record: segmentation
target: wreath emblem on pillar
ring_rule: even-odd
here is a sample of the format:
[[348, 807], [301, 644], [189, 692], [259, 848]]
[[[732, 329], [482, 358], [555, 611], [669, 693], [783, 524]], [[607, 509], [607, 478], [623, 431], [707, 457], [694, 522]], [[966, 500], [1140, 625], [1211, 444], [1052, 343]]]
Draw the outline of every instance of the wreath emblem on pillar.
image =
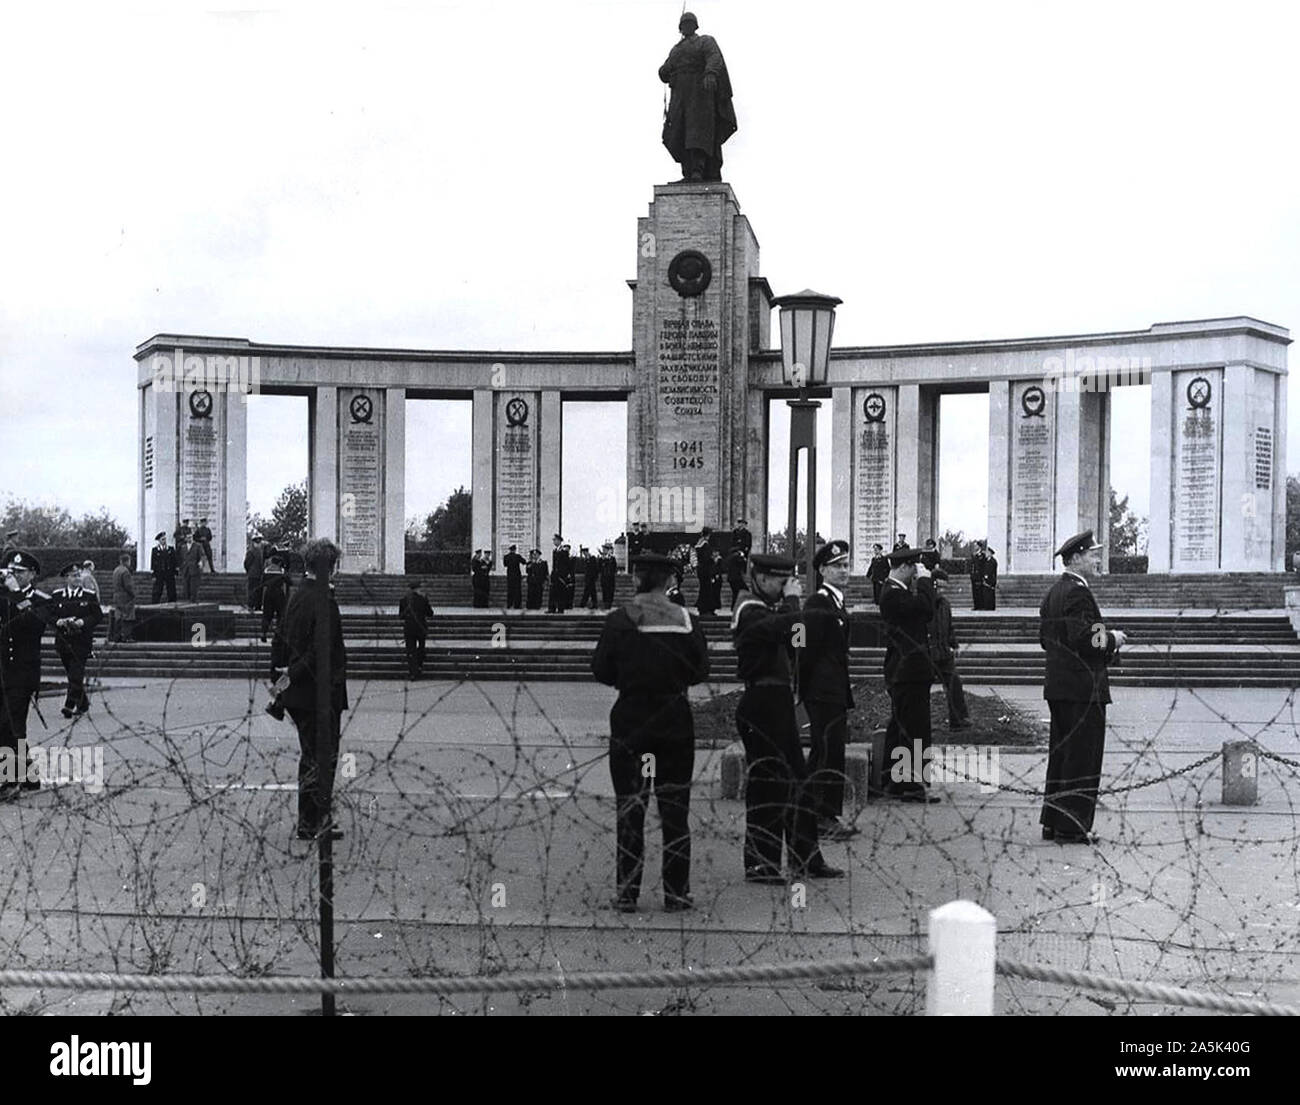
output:
[[864, 417], [868, 423], [880, 423], [884, 421], [887, 407], [885, 398], [878, 393], [872, 392], [866, 396], [863, 405]]
[[1186, 394], [1191, 410], [1208, 408], [1212, 395], [1212, 387], [1208, 379], [1201, 375], [1192, 379], [1187, 386]]
[[190, 393], [188, 401], [191, 416], [196, 419], [208, 419], [212, 418], [213, 402], [212, 394], [206, 390], [199, 390]]
[[1039, 385], [1032, 385], [1026, 389], [1022, 395], [1021, 403], [1023, 412], [1022, 418], [1043, 417], [1046, 402], [1044, 390]]
[[707, 289], [711, 282], [712, 271], [711, 264], [705, 255], [696, 250], [686, 250], [677, 254], [668, 265], [668, 283], [681, 297], [695, 297], [700, 295]]
[[512, 427], [526, 425], [529, 409], [528, 403], [522, 397], [516, 397], [509, 400], [505, 409], [507, 424]]
[[370, 396], [364, 394], [360, 394], [353, 397], [349, 405], [350, 415], [353, 423], [370, 423], [373, 418], [373, 402]]

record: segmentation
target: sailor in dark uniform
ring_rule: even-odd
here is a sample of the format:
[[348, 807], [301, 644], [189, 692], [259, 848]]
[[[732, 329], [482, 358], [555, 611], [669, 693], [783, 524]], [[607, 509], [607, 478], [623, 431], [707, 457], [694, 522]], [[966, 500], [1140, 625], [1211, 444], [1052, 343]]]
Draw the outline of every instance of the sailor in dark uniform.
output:
[[897, 535], [896, 540], [893, 546], [893, 550], [908, 548], [905, 533], [899, 532]]
[[906, 801], [937, 802], [939, 797], [928, 794], [928, 752], [931, 742], [930, 688], [933, 678], [933, 667], [929, 653], [928, 629], [934, 610], [933, 586], [928, 569], [919, 563], [921, 550], [904, 547], [890, 552], [891, 573], [881, 590], [880, 612], [888, 637], [883, 673], [893, 707], [886, 738], [882, 775], [887, 775], [886, 793]]
[[692, 550], [698, 583], [697, 610], [700, 615], [715, 614], [717, 609], [714, 594], [715, 570], [710, 539], [711, 530], [706, 526], [703, 534]]
[[940, 559], [940, 555], [934, 539], [930, 538], [925, 541], [925, 546], [921, 553], [920, 561], [929, 571], [933, 573], [935, 569], [939, 567]]
[[849, 670], [850, 622], [844, 598], [849, 576], [849, 542], [834, 539], [818, 549], [813, 559], [820, 586], [804, 603], [804, 611], [825, 610], [834, 616], [834, 621], [820, 619], [807, 623], [804, 647], [797, 651], [799, 696], [810, 721], [811, 746], [808, 758], [809, 787], [819, 822], [819, 838], [835, 841], [855, 835], [857, 830], [839, 820], [843, 811], [848, 710], [853, 707]]
[[708, 678], [710, 661], [700, 623], [667, 599], [666, 590], [672, 575], [672, 561], [654, 553], [640, 555], [634, 564], [638, 590], [631, 603], [607, 617], [592, 662], [592, 672], [601, 683], [616, 686], [620, 694], [610, 714], [610, 770], [616, 796], [617, 845], [615, 910], [631, 912], [636, 910], [644, 862], [644, 819], [652, 787], [656, 796], [663, 834], [662, 881], [666, 911], [691, 909], [689, 807], [694, 761], [694, 728], [687, 688]]
[[564, 602], [564, 581], [561, 577], [561, 568], [567, 573], [571, 570], [571, 562], [563, 536], [557, 533], [553, 537], [554, 546], [552, 551], [549, 578], [548, 613], [561, 613], [567, 608]]
[[726, 577], [730, 590], [733, 608], [740, 592], [745, 589], [746, 585], [745, 579], [747, 571], [747, 552], [738, 546], [733, 545], [727, 555], [725, 562]]
[[476, 550], [471, 562], [471, 567], [473, 594], [473, 606], [477, 608], [487, 608], [490, 601], [490, 573], [493, 561], [490, 553], [484, 549]]
[[1046, 595], [1040, 607], [1040, 644], [1047, 654], [1044, 690], [1051, 718], [1044, 804], [1040, 818], [1043, 838], [1061, 843], [1095, 843], [1092, 828], [1104, 750], [1106, 705], [1111, 702], [1107, 669], [1127, 640], [1123, 631], [1106, 629], [1088, 580], [1100, 569], [1099, 545], [1089, 530], [1068, 539], [1054, 554], [1062, 558], [1065, 570]]
[[583, 561], [583, 567], [584, 589], [580, 603], [583, 608], [590, 609], [595, 609], [598, 601], [597, 590], [600, 568], [597, 558], [584, 546], [580, 546], [580, 557]]
[[752, 549], [753, 537], [751, 532], [747, 527], [746, 519], [737, 519], [737, 523], [731, 534], [731, 548], [741, 548], [744, 558], [748, 557]]
[[602, 607], [606, 610], [611, 610], [613, 603], [617, 574], [617, 561], [612, 543], [606, 540], [601, 552], [599, 563], [599, 573]]
[[983, 609], [984, 592], [983, 587], [984, 565], [984, 554], [983, 541], [978, 541], [972, 550], [969, 565], [969, 574], [972, 592], [972, 607], [976, 610]]
[[159, 603], [165, 586], [168, 602], [173, 603], [177, 601], [176, 578], [179, 567], [178, 555], [175, 549], [167, 545], [165, 532], [159, 532], [156, 536], [156, 546], [151, 550], [150, 567], [153, 576], [152, 603]]
[[982, 609], [990, 611], [996, 610], [997, 604], [997, 589], [998, 565], [994, 549], [986, 547], [983, 561], [982, 580]]
[[831, 616], [824, 611], [798, 609], [799, 587], [792, 559], [755, 553], [750, 558], [749, 588], [740, 594], [730, 621], [739, 675], [746, 685], [736, 713], [737, 727], [746, 752], [747, 770], [744, 864], [746, 880], [761, 883], [782, 883], [782, 843], [789, 857], [792, 878], [842, 878], [843, 872], [827, 864], [818, 848], [817, 819], [807, 784], [807, 767], [800, 744], [791, 679], [791, 651], [796, 629]]
[[399, 603], [399, 615], [402, 621], [405, 654], [410, 678], [414, 680], [420, 677], [425, 662], [428, 627], [433, 611], [427, 599], [420, 591], [421, 583], [420, 579], [411, 579], [408, 584], [408, 590]]
[[25, 551], [12, 549], [0, 559], [0, 800], [15, 797], [23, 790], [40, 788], [39, 773], [29, 749], [26, 764], [18, 764], [19, 741], [26, 745], [28, 712], [40, 685], [41, 659], [41, 639], [52, 618], [51, 596], [33, 587], [33, 581], [40, 573], [40, 561]]
[[89, 711], [89, 701], [85, 689], [85, 670], [93, 647], [94, 631], [104, 615], [95, 595], [80, 585], [80, 565], [74, 561], [64, 566], [59, 572], [64, 582], [51, 595], [50, 619], [55, 628], [56, 650], [67, 674], [68, 686], [62, 713], [65, 718], [83, 715]]
[[277, 553], [265, 559], [264, 566], [262, 601], [261, 641], [266, 643], [268, 634], [274, 626], [277, 633], [282, 626], [288, 604], [291, 585], [291, 580], [287, 571], [287, 559], [282, 553]]
[[542, 599], [549, 573], [547, 565], [541, 558], [541, 550], [535, 548], [530, 551], [530, 557], [526, 567], [527, 581], [527, 609], [540, 610]]
[[524, 559], [517, 551], [517, 546], [512, 544], [503, 558], [503, 565], [506, 570], [507, 586], [506, 609], [522, 609], [522, 582]]
[[873, 602], [879, 604], [881, 588], [889, 576], [889, 564], [881, 544], [877, 543], [872, 545], [873, 553], [868, 569], [868, 574], [872, 583], [873, 597]]
[[206, 517], [200, 519], [198, 527], [194, 530], [193, 540], [198, 545], [203, 556], [207, 560], [209, 574], [215, 571], [212, 554], [212, 544], [214, 537], [212, 530], [208, 525]]
[[641, 523], [634, 523], [630, 527], [627, 534], [628, 572], [633, 573], [632, 561], [641, 554], [645, 546], [646, 535], [641, 528]]

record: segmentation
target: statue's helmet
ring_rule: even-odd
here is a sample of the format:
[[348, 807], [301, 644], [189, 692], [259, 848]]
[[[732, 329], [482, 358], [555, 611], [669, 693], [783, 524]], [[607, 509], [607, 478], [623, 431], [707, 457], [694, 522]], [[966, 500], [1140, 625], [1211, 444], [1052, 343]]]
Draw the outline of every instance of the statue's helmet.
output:
[[688, 26], [692, 30], [698, 30], [698, 21], [695, 15], [689, 12], [683, 12], [679, 20], [679, 30], [686, 34]]

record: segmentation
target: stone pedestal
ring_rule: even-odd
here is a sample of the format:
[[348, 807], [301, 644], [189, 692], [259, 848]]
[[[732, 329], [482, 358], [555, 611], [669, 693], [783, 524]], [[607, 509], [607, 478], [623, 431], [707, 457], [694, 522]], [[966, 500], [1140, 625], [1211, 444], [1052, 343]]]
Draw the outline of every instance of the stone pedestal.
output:
[[728, 184], [657, 185], [648, 216], [638, 221], [638, 268], [634, 291], [635, 391], [628, 408], [628, 519], [647, 522], [652, 532], [698, 531], [704, 525], [728, 530], [739, 516], [758, 521], [757, 500], [745, 467], [746, 399], [749, 356], [767, 343], [771, 307], [761, 296], [751, 312], [751, 280], [758, 276], [758, 244]]

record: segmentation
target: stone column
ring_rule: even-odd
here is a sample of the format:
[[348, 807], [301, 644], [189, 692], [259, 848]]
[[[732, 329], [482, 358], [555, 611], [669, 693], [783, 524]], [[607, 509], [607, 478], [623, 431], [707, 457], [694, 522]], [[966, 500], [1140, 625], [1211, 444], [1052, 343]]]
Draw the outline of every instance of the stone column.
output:
[[[1171, 373], [1172, 401], [1168, 409], [1172, 424], [1171, 485], [1172, 506], [1170, 571], [1211, 572], [1221, 568], [1220, 544], [1223, 518], [1224, 369], [1182, 369]], [[1239, 402], [1242, 382], [1239, 374], [1234, 374]], [[1240, 508], [1236, 501], [1229, 508], [1235, 516]], [[1244, 412], [1233, 412], [1234, 421], [1244, 417]], [[1239, 526], [1235, 517], [1230, 524]]]
[[540, 481], [539, 546], [548, 562], [552, 543], [552, 535], [561, 532], [562, 458], [562, 399], [559, 391], [545, 391], [541, 393], [539, 431]]
[[1285, 393], [1282, 376], [1245, 364], [1228, 364], [1224, 370], [1222, 457], [1221, 569], [1225, 571], [1275, 571], [1284, 568], [1285, 544], [1277, 545], [1275, 507], [1279, 482], [1283, 485], [1282, 516], [1285, 520], [1285, 478], [1278, 479], [1279, 433], [1279, 393]]
[[1173, 514], [1173, 458], [1172, 373], [1168, 371], [1154, 371], [1151, 378], [1150, 473], [1148, 546], [1148, 569], [1150, 573], [1170, 571], [1172, 546], [1171, 533]]
[[139, 530], [137, 544], [140, 570], [147, 570], [149, 551], [153, 546], [156, 533], [165, 531], [170, 543], [172, 533], [180, 519], [178, 491], [179, 470], [178, 405], [178, 392], [150, 383], [140, 389], [140, 418], [141, 426], [139, 462], [142, 474]]
[[829, 447], [831, 455], [831, 509], [829, 523], [825, 534], [828, 540], [841, 538], [849, 541], [851, 570], [859, 573], [859, 551], [853, 548], [852, 520], [853, 486], [853, 473], [852, 456], [853, 450], [852, 405], [853, 389], [848, 387], [832, 388], [831, 411], [831, 440], [821, 447]]
[[309, 400], [309, 446], [310, 494], [309, 536], [338, 540], [338, 463], [339, 429], [338, 388], [333, 386], [316, 387]]
[[768, 514], [768, 450], [770, 438], [769, 409], [766, 393], [756, 389], [749, 392], [745, 406], [746, 428], [744, 436], [745, 496], [743, 502], [744, 512], [738, 516], [746, 518], [754, 538], [753, 551], [766, 553], [769, 528]]
[[225, 395], [226, 416], [224, 517], [209, 520], [213, 528], [221, 527], [214, 535], [213, 553], [216, 569], [225, 572], [243, 572], [243, 560], [247, 547], [247, 394], [235, 389]]
[[1010, 385], [1009, 381], [997, 380], [989, 383], [988, 444], [988, 517], [986, 533], [982, 535], [992, 547], [1002, 552], [1000, 563], [1006, 573], [1012, 571], [1012, 543], [1009, 538], [1011, 510], [1011, 432]]
[[851, 569], [855, 574], [864, 574], [870, 564], [873, 543], [880, 543], [886, 552], [892, 548], [896, 527], [896, 469], [901, 466], [900, 449], [898, 388], [891, 386], [853, 387], [850, 405], [851, 516], [848, 537], [852, 548]]
[[405, 574], [405, 450], [406, 443], [405, 388], [387, 388], [384, 395], [385, 421], [384, 456], [384, 522], [383, 571], [390, 574]]
[[386, 451], [388, 414], [385, 389], [343, 387], [338, 389], [338, 508], [337, 512], [338, 542], [343, 558], [343, 570], [350, 572], [375, 572], [384, 570], [386, 534]]
[[493, 419], [494, 391], [478, 389], [473, 392], [472, 425], [472, 470], [471, 551], [482, 548], [491, 549], [493, 545], [494, 448]]
[[539, 530], [540, 501], [539, 454], [538, 443], [541, 424], [541, 391], [503, 390], [494, 394], [495, 402], [493, 440], [494, 472], [493, 560], [496, 574], [505, 574], [503, 561], [512, 543], [525, 558], [532, 547], [542, 548]]
[[[921, 458], [924, 450], [921, 425], [922, 417], [920, 389], [918, 385], [910, 384], [897, 387], [897, 416], [895, 436], [897, 462], [895, 492], [895, 531], [906, 533], [908, 542], [916, 541], [922, 512], [923, 481], [924, 477]], [[887, 553], [892, 545], [891, 539], [884, 542]]]

